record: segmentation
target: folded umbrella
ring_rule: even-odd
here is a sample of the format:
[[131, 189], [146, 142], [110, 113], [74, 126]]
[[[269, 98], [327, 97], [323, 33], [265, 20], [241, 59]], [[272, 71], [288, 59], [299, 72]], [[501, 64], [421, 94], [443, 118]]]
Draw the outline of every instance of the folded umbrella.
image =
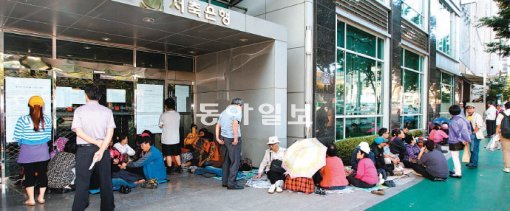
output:
[[306, 139], [298, 140], [288, 148], [283, 159], [282, 167], [287, 171], [291, 178], [302, 177], [310, 178], [321, 168], [326, 165], [326, 152], [327, 148], [320, 142], [315, 138]]

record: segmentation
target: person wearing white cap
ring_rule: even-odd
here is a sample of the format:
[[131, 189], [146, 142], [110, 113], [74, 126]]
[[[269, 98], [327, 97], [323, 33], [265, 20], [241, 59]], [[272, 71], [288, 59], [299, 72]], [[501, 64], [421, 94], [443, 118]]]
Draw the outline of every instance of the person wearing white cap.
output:
[[364, 144], [360, 144], [360, 151], [357, 153], [358, 165], [356, 173], [351, 175], [346, 178], [352, 186], [363, 188], [370, 188], [375, 186], [379, 182], [379, 178], [373, 161], [369, 158], [370, 150], [368, 143]]
[[470, 104], [466, 106], [466, 118], [470, 121], [472, 128], [473, 132], [471, 135], [471, 140], [470, 149], [471, 153], [470, 162], [466, 165], [470, 168], [477, 168], [478, 164], [478, 157], [480, 141], [484, 139], [485, 137], [484, 133], [485, 129], [485, 124], [481, 115], [475, 112], [475, 106], [471, 104]]
[[269, 137], [267, 144], [269, 148], [265, 152], [263, 159], [260, 163], [258, 175], [253, 178], [257, 179], [261, 178], [264, 172], [266, 173], [269, 180], [271, 184], [270, 188], [268, 189], [268, 193], [274, 193], [275, 191], [279, 193], [283, 191], [283, 185], [285, 178], [285, 174], [284, 176], [285, 170], [281, 166], [282, 161], [285, 154], [286, 150], [285, 148], [279, 146], [280, 141], [277, 136]]

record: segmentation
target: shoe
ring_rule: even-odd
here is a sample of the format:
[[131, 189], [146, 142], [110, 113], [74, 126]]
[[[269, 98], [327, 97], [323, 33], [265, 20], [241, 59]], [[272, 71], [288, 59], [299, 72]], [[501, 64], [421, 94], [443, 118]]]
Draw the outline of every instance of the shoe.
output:
[[472, 169], [476, 169], [478, 167], [475, 165], [467, 165], [468, 168]]
[[450, 176], [451, 175], [454, 175], [456, 173], [453, 171], [449, 171]]
[[225, 184], [222, 184], [222, 187], [229, 187]]
[[234, 185], [236, 186], [228, 186], [227, 189], [232, 190], [237, 190], [244, 189], [244, 187], [239, 185]]
[[175, 172], [180, 174], [181, 172], [182, 174], [183, 170], [181, 166], [175, 168]]
[[382, 195], [380, 196], [384, 195], [385, 195], [385, 194], [384, 190], [380, 189], [376, 190], [371, 191], [371, 193], [377, 195]]
[[283, 192], [283, 180], [278, 180], [276, 183], [276, 192], [279, 193]]
[[507, 173], [510, 173], [510, 168], [504, 168], [503, 171]]
[[272, 184], [268, 190], [269, 195], [270, 194], [273, 194], [275, 192], [277, 184], [276, 186], [276, 182], [275, 184]]
[[463, 177], [461, 175], [457, 175], [454, 174], [450, 175], [450, 177], [455, 178], [461, 179]]

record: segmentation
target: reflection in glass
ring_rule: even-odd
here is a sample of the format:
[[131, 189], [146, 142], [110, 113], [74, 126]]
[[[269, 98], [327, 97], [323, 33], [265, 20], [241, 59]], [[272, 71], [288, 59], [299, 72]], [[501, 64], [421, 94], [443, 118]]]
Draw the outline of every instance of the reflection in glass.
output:
[[381, 100], [376, 97], [380, 95], [380, 88], [377, 89], [378, 85], [377, 76], [378, 69], [374, 60], [369, 59], [359, 56], [347, 53], [346, 64], [347, 69], [346, 72], [345, 92], [346, 114], [349, 115], [360, 115], [377, 114], [378, 100]]
[[453, 23], [452, 12], [448, 7], [438, 1], [431, 1], [431, 10], [432, 14], [431, 21], [431, 30], [432, 34], [436, 37], [436, 49], [448, 55], [452, 55], [451, 46], [452, 40], [452, 27]]
[[345, 93], [345, 78], [344, 76], [345, 72], [345, 68], [344, 51], [337, 51], [337, 62], [336, 83], [336, 101], [337, 99], [336, 106], [336, 114], [339, 115], [343, 115], [344, 113], [344, 109], [345, 103], [344, 99]]
[[417, 129], [421, 128], [421, 124], [420, 126], [421, 120], [421, 116], [417, 115], [415, 116], [403, 116], [402, 119], [402, 123], [403, 127], [407, 127], [409, 129]]
[[403, 82], [404, 93], [403, 98], [404, 114], [420, 114], [421, 108], [421, 85], [420, 74], [409, 70], [405, 70], [403, 74]]
[[402, 17], [420, 27], [423, 27], [424, 17], [422, 14], [423, 12], [423, 1], [421, 0], [403, 0], [402, 5]]
[[441, 103], [440, 114], [441, 116], [446, 115], [448, 115], [448, 110], [449, 108], [452, 104], [452, 86], [450, 85], [445, 84], [441, 84]]
[[376, 118], [372, 117], [368, 117], [366, 118], [346, 118], [345, 121], [345, 138], [356, 137], [371, 135], [375, 134], [377, 129], [376, 122]]
[[337, 118], [336, 121], [336, 138], [337, 140], [342, 139], [344, 139], [344, 119], [342, 118]]
[[344, 47], [345, 39], [345, 23], [341, 22], [338, 22], [337, 25], [337, 46], [342, 48]]
[[356, 28], [349, 25], [347, 27], [347, 49], [363, 54], [373, 57], [376, 57], [376, 38], [375, 36]]

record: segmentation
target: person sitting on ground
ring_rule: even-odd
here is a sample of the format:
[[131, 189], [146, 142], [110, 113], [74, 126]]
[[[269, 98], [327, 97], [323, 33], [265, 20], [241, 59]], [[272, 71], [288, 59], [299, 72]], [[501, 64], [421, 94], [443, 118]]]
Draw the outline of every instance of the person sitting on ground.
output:
[[129, 158], [129, 156], [133, 156], [135, 155], [135, 151], [130, 147], [128, 143], [128, 139], [127, 134], [123, 133], [118, 133], [114, 138], [114, 142], [117, 142], [112, 146], [116, 149], [121, 153], [121, 161], [126, 162], [128, 162]]
[[67, 141], [62, 151], [58, 153], [49, 161], [48, 168], [48, 188], [55, 189], [59, 192], [63, 193], [71, 191], [74, 183], [75, 176], [74, 169], [76, 164], [75, 160], [76, 146], [76, 139], [74, 139]]
[[404, 157], [406, 153], [406, 148], [403, 140], [405, 137], [405, 135], [403, 131], [399, 129], [393, 129], [391, 134], [392, 136], [391, 140], [389, 143], [390, 151], [391, 153], [397, 155], [398, 153], [398, 157], [400, 160], [404, 160]]
[[199, 139], [200, 138], [198, 133], [197, 130], [197, 125], [193, 124], [191, 124], [191, 132], [187, 134], [186, 138], [184, 140], [184, 145], [185, 147], [191, 145], [193, 146]]
[[141, 158], [134, 162], [131, 162], [122, 167], [138, 168], [142, 167], [143, 169], [144, 177], [147, 179], [156, 179], [160, 183], [166, 183], [166, 174], [165, 167], [162, 154], [157, 148], [152, 145], [152, 141], [150, 137], [146, 136], [141, 139], [141, 148], [143, 152]]
[[[329, 144], [326, 154], [326, 164], [320, 171], [322, 176], [322, 180], [320, 183], [320, 187], [325, 189], [332, 190], [341, 190], [345, 188], [348, 184], [345, 173], [343, 161], [338, 157], [336, 145], [334, 144]], [[362, 148], [368, 148], [368, 142], [367, 146]]]
[[222, 162], [221, 157], [219, 151], [219, 144], [214, 140], [214, 137], [212, 133], [208, 133], [203, 137], [204, 143], [203, 141], [202, 147], [200, 151], [200, 155], [199, 160], [198, 167], [213, 166], [217, 168], [219, 168], [222, 166]]
[[370, 148], [364, 145], [357, 154], [358, 161], [358, 165], [357, 170], [355, 175], [350, 175], [346, 178], [352, 186], [363, 188], [369, 188], [373, 187], [378, 183], [379, 179], [376, 169], [373, 162], [369, 158]]
[[265, 150], [265, 153], [263, 159], [260, 164], [258, 174], [253, 178], [257, 179], [261, 178], [263, 173], [266, 173], [269, 180], [271, 184], [270, 188], [268, 189], [268, 193], [281, 192], [283, 191], [283, 187], [285, 178], [283, 167], [282, 169], [280, 161], [280, 168], [275, 168], [271, 169], [271, 163], [275, 160], [283, 161], [283, 158], [285, 154], [286, 150], [285, 148], [279, 146], [280, 141], [279, 141], [277, 136], [269, 137], [268, 145], [269, 149]]
[[445, 130], [442, 130], [440, 125], [439, 124], [435, 124], [432, 131], [430, 132], [429, 136], [429, 140], [432, 140], [434, 143], [438, 144], [442, 142], [446, 139], [448, 138], [448, 134], [443, 131]]
[[[386, 179], [388, 175], [392, 175], [393, 174], [394, 166], [392, 162], [396, 163], [398, 158], [391, 158], [387, 155], [384, 154], [384, 150], [387, 146], [387, 140], [382, 137], [377, 137], [374, 141], [370, 147], [372, 153], [373, 151], [374, 155], [375, 161], [374, 163], [379, 174], [381, 174], [383, 179]], [[360, 146], [362, 142], [361, 141]]]
[[110, 152], [111, 159], [112, 165], [111, 169], [112, 173], [112, 178], [118, 178], [124, 180], [125, 182], [133, 184], [133, 186], [136, 184], [143, 182], [143, 176], [135, 173], [130, 172], [125, 170], [127, 165], [128, 160], [125, 157], [119, 150], [112, 145], [113, 142], [110, 142], [109, 152]]
[[404, 136], [403, 141], [407, 143], [409, 140], [409, 143], [412, 139], [416, 138], [411, 134], [409, 132], [409, 126], [404, 126], [402, 130], [402, 133], [403, 131], [405, 138]]
[[436, 144], [432, 141], [425, 141], [425, 147], [422, 147], [418, 156], [417, 164], [413, 166], [413, 170], [417, 173], [431, 180], [436, 181], [441, 181], [446, 180], [449, 174], [449, 168], [445, 157], [440, 150], [436, 148]]
[[[350, 164], [351, 164], [353, 170], [356, 170], [357, 166], [358, 159], [357, 158], [357, 154], [360, 149], [361, 142], [353, 151], [351, 154]], [[382, 139], [379, 140], [385, 140], [388, 138], [389, 134], [388, 129], [386, 128], [381, 128], [382, 129], [379, 129], [378, 134]], [[369, 155], [370, 159], [375, 163], [376, 163], [375, 155], [374, 152], [377, 152], [372, 149], [372, 150]]]
[[420, 149], [417, 144], [416, 141], [417, 140], [412, 139], [410, 140], [406, 140], [406, 153], [404, 157], [403, 163], [406, 168], [412, 168], [412, 166], [416, 163], [418, 155], [420, 151]]
[[136, 137], [135, 148], [135, 154], [134, 159], [135, 161], [142, 157], [144, 152], [143, 151], [141, 148], [142, 139], [145, 137], [147, 137], [151, 139], [151, 145], [154, 145], [154, 136], [152, 132], [148, 130], [144, 130], [141, 134]]

